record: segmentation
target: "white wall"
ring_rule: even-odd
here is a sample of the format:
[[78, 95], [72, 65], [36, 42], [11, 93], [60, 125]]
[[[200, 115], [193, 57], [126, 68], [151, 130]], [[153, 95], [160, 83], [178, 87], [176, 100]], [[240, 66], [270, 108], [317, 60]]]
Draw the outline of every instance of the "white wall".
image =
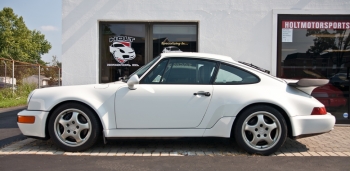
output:
[[272, 74], [275, 74], [276, 48], [276, 15], [273, 11], [297, 13], [307, 14], [322, 13], [341, 14], [350, 14], [350, 0], [223, 0], [219, 1], [207, 0], [164, 0], [160, 1], [134, 0], [63, 0], [62, 15], [62, 47], [63, 85], [72, 85], [98, 83], [99, 69], [98, 21], [199, 21], [199, 52], [213, 53], [230, 56], [235, 60], [253, 63], [266, 69], [273, 71]]

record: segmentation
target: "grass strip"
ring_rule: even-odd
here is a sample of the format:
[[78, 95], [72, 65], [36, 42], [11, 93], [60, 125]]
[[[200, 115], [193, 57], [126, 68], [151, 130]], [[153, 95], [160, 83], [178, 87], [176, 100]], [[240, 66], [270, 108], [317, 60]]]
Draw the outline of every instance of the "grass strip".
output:
[[25, 105], [27, 100], [27, 98], [31, 91], [33, 91], [36, 87], [36, 85], [34, 84], [22, 84], [17, 86], [13, 92], [12, 87], [8, 87], [0, 89], [0, 108], [14, 107], [16, 106]]
[[26, 101], [27, 97], [21, 97], [18, 99], [2, 99], [0, 102], [0, 108], [4, 108], [13, 107], [17, 106], [26, 105]]

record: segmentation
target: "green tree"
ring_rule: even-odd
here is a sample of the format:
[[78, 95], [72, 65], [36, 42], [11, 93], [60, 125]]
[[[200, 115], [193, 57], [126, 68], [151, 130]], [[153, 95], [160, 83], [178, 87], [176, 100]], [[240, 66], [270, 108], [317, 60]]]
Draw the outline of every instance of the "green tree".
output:
[[45, 64], [45, 62], [41, 60], [41, 55], [47, 53], [51, 48], [51, 44], [45, 39], [45, 35], [41, 34], [41, 32], [37, 30], [29, 30], [26, 26], [22, 16], [18, 17], [11, 8], [5, 7], [0, 12], [0, 57], [9, 58], [16, 60], [33, 63]]

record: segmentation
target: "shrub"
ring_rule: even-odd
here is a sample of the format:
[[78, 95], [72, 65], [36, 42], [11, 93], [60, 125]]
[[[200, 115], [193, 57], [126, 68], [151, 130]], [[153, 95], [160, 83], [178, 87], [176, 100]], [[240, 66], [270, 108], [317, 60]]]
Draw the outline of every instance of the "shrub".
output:
[[17, 87], [16, 89], [16, 86], [14, 91], [13, 92], [12, 87], [9, 87], [0, 89], [0, 108], [3, 107], [8, 107], [20, 105], [25, 105], [27, 97], [30, 93], [32, 91], [36, 88], [36, 84], [22, 84]]

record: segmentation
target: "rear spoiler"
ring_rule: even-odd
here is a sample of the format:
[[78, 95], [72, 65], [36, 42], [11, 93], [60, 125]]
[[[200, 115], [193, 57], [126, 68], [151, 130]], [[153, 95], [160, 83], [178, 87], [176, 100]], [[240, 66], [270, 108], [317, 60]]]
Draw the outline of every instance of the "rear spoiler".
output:
[[325, 85], [329, 83], [329, 80], [327, 79], [309, 79], [303, 78], [296, 82], [294, 82], [286, 80], [286, 81], [288, 85], [296, 88], [310, 95], [315, 88]]

